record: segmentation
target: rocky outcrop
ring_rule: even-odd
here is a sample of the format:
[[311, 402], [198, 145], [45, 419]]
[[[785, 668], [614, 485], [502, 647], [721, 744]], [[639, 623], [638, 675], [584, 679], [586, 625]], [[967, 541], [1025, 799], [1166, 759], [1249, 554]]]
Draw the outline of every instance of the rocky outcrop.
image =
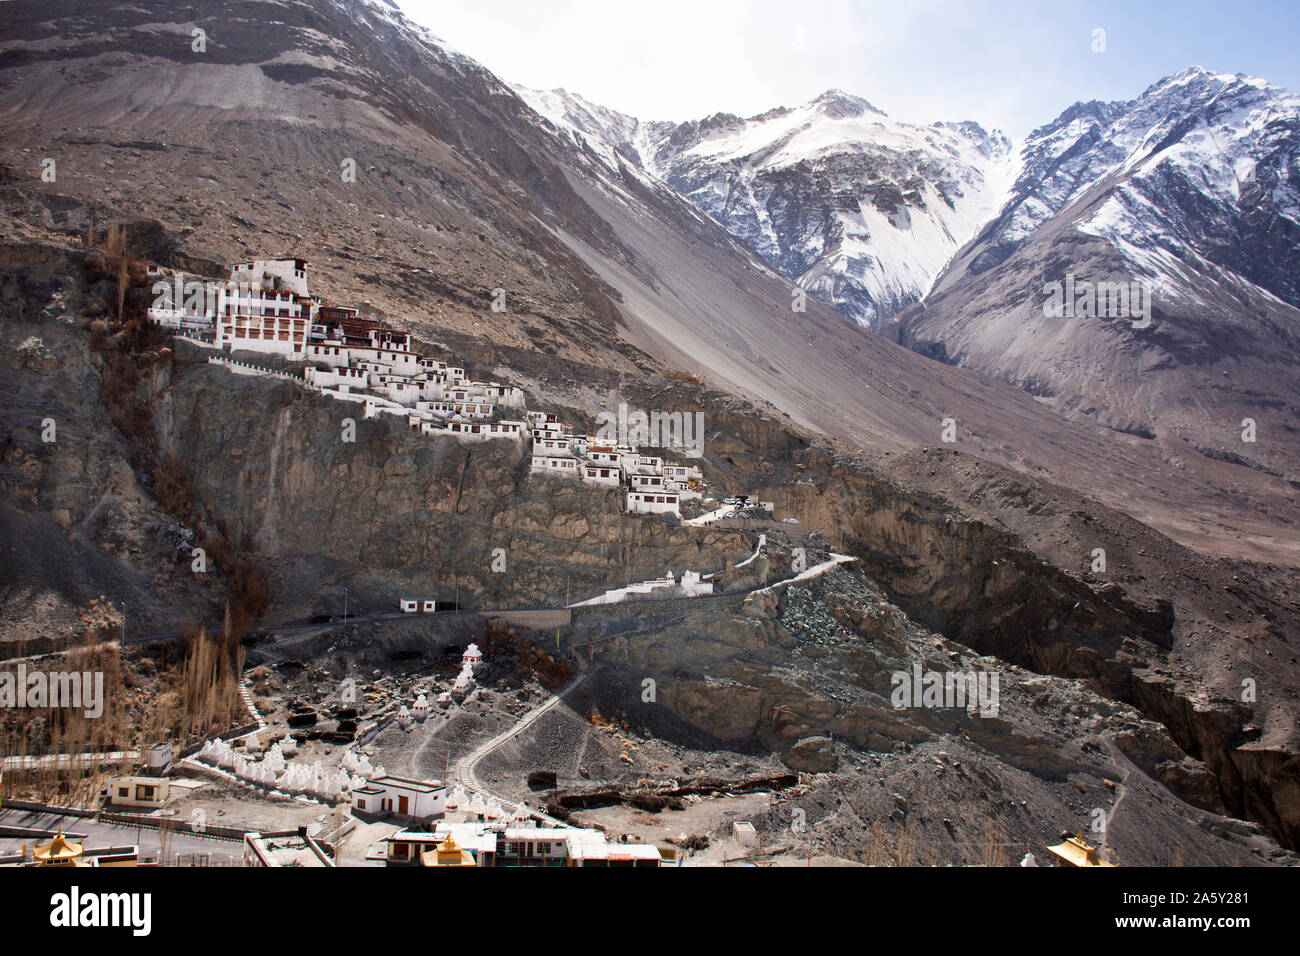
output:
[[800, 739], [782, 755], [782, 759], [793, 770], [811, 773], [829, 772], [835, 770], [837, 763], [831, 738], [818, 736]]
[[[346, 583], [356, 608], [396, 609], [398, 598], [416, 596], [483, 607], [544, 607], [579, 600], [610, 587], [686, 569], [709, 572], [744, 557], [749, 544], [732, 534], [682, 528], [662, 519], [624, 515], [617, 491], [529, 473], [524, 447], [512, 442], [463, 443], [452, 437], [420, 437], [394, 416], [364, 420], [360, 405], [324, 397], [287, 382], [238, 376], [200, 361], [201, 351], [178, 363], [174, 378], [154, 403], [162, 450], [185, 463], [203, 505], [219, 518], [230, 537], [262, 560], [284, 603], [280, 613], [299, 614], [331, 609]], [[348, 420], [355, 430], [355, 441], [347, 441]]]

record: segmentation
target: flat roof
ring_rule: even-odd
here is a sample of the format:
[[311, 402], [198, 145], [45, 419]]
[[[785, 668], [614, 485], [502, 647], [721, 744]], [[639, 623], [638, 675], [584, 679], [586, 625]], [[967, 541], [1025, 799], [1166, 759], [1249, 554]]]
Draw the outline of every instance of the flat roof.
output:
[[371, 786], [375, 785], [403, 789], [407, 789], [427, 793], [445, 789], [445, 785], [439, 781], [424, 781], [387, 775], [385, 776], [372, 778], [368, 781]]

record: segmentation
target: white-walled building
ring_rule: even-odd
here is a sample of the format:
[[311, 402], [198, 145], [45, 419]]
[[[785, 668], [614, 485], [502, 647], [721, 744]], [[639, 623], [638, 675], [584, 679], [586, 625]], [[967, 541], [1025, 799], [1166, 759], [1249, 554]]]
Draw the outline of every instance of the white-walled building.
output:
[[539, 455], [533, 454], [531, 464], [531, 471], [568, 476], [577, 476], [577, 459], [569, 456]]
[[353, 810], [372, 815], [395, 814], [418, 820], [425, 820], [445, 814], [446, 788], [441, 781], [426, 781], [390, 776], [381, 776], [369, 779], [364, 787], [355, 789], [351, 792]]
[[632, 491], [647, 491], [662, 492], [666, 490], [666, 481], [662, 476], [655, 474], [634, 473], [629, 475], [629, 483]]
[[534, 451], [538, 454], [561, 455], [570, 455], [571, 449], [568, 440], [561, 437], [546, 437], [539, 439], [535, 437], [533, 444]]
[[524, 393], [520, 388], [493, 382], [487, 383], [473, 383], [484, 387], [484, 397], [497, 405], [512, 408], [523, 408], [525, 401]]
[[525, 416], [533, 428], [540, 428], [549, 425], [554, 425], [558, 431], [559, 423], [558, 416], [554, 413], [539, 411], [528, 411]]
[[627, 470], [630, 474], [645, 474], [662, 476], [663, 470], [663, 459], [658, 457], [642, 455], [634, 452], [629, 458]]
[[591, 463], [599, 466], [611, 468], [618, 470], [621, 476], [623, 469], [623, 456], [619, 453], [614, 451], [600, 450], [593, 449], [588, 453], [588, 458]]
[[507, 439], [523, 441], [524, 427], [523, 422], [502, 420], [498, 422], [490, 422], [450, 421], [445, 427], [445, 431], [455, 435], [459, 438], [473, 440]]
[[361, 369], [342, 367], [337, 367], [326, 370], [319, 369], [314, 367], [308, 367], [304, 372], [304, 379], [307, 384], [320, 388], [343, 388], [347, 390], [368, 387], [368, 373]]
[[299, 302], [289, 302], [283, 293], [260, 293], [248, 296], [231, 295], [223, 291], [219, 297], [220, 309], [215, 320], [214, 344], [231, 351], [252, 351], [300, 357], [304, 355], [310, 306]]
[[664, 465], [662, 473], [665, 477], [685, 485], [690, 485], [702, 481], [703, 476], [701, 471], [697, 466], [673, 464], [669, 463]]
[[601, 466], [590, 464], [582, 465], [581, 476], [583, 481], [595, 484], [618, 488], [621, 484], [621, 472], [617, 467]]
[[169, 796], [169, 781], [165, 778], [141, 776], [121, 776], [110, 779], [108, 786], [108, 798], [111, 803], [118, 806], [158, 808], [165, 804]]
[[231, 271], [231, 282], [262, 286], [272, 285], [287, 289], [304, 298], [309, 296], [305, 259], [293, 258], [287, 259], [259, 260], [235, 264]]
[[436, 609], [436, 601], [424, 599], [400, 599], [400, 610], [404, 613], [433, 613]]
[[657, 493], [629, 491], [627, 495], [626, 504], [629, 513], [654, 514], [670, 513], [680, 518], [680, 502], [679, 495], [672, 493]]
[[254, 351], [302, 357], [306, 349], [311, 323], [311, 301], [308, 290], [305, 261], [299, 258], [238, 263], [232, 267], [230, 280], [218, 293], [214, 340], [219, 347], [235, 351]]

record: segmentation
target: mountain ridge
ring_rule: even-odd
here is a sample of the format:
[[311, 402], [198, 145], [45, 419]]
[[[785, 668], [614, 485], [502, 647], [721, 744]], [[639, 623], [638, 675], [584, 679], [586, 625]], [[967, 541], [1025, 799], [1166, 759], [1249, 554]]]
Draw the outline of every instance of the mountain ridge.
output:
[[780, 273], [869, 329], [923, 296], [951, 256], [999, 207], [1015, 165], [1010, 141], [996, 130], [990, 133], [972, 121], [938, 122], [925, 126], [896, 122], [863, 98], [831, 89], [796, 107], [778, 107], [746, 119], [726, 112], [684, 123], [646, 122], [599, 106], [577, 94], [514, 87], [530, 105], [559, 126], [587, 139], [609, 160], [618, 154], [661, 179], [753, 248]]

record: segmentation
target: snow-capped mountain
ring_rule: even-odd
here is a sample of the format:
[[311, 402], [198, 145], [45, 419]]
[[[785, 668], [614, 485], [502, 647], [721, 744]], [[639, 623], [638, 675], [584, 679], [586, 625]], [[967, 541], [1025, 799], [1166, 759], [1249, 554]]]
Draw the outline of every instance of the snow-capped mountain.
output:
[[[1021, 171], [1003, 211], [980, 233], [975, 256], [968, 256], [943, 280], [950, 283], [964, 264], [977, 273], [1001, 262], [1048, 221], [1067, 211], [1079, 232], [1105, 238], [1118, 248], [1134, 268], [1179, 287], [1187, 277], [1177, 262], [1189, 253], [1225, 268], [1292, 304], [1300, 306], [1300, 277], [1294, 268], [1300, 237], [1296, 232], [1300, 217], [1300, 97], [1255, 78], [1217, 74], [1196, 66], [1161, 80], [1130, 103], [1077, 103], [1050, 124], [1033, 131], [1021, 151]], [[1271, 254], [1255, 245], [1259, 238], [1274, 246]], [[1106, 197], [1098, 203], [1092, 191], [1104, 187]]]
[[1002, 207], [1016, 172], [1010, 141], [971, 122], [918, 126], [893, 120], [861, 98], [834, 89], [797, 108], [778, 108], [747, 119], [725, 113], [687, 123], [643, 122], [563, 91], [516, 90], [529, 104], [560, 127], [582, 136], [609, 163], [619, 156], [671, 185], [803, 288], [861, 324], [870, 328], [922, 297], [951, 256]]
[[[1294, 451], [1284, 439], [1300, 413], [1300, 379], [1293, 366], [1300, 330], [1300, 97], [1258, 79], [1192, 68], [1160, 80], [1132, 102], [1077, 104], [1029, 137], [1021, 153], [1023, 167], [1005, 207], [951, 263], [921, 307], [906, 310], [885, 331], [925, 354], [1006, 378], [1057, 407], [1145, 437], [1178, 437], [1204, 453], [1290, 476], [1297, 467]], [[1120, 283], [1149, 292], [1150, 321], [1125, 321], [1093, 307], [1094, 282]], [[1045, 315], [1046, 290], [1068, 280], [1087, 300], [1069, 316]], [[1270, 423], [1271, 441], [1243, 442], [1238, 436], [1244, 419]]]
[[[1078, 102], [1017, 146], [971, 122], [913, 126], [892, 120], [863, 99], [832, 90], [795, 109], [780, 108], [746, 119], [724, 113], [688, 123], [646, 123], [562, 91], [518, 93], [598, 162], [665, 182], [755, 250], [774, 268], [847, 316], [931, 357], [1003, 378], [1061, 411], [1144, 437], [1171, 437], [1211, 456], [1290, 476], [1298, 466], [1292, 440], [1244, 444], [1235, 438], [1242, 419], [1297, 418], [1300, 378], [1290, 365], [1300, 334], [1300, 97], [1258, 79], [1191, 68], [1159, 81], [1131, 102]], [[1093, 312], [1093, 299], [1068, 318], [1044, 314], [1049, 288], [1091, 290], [1090, 282], [1125, 283], [1144, 297], [1128, 304], [1150, 314], [1125, 323]]]

